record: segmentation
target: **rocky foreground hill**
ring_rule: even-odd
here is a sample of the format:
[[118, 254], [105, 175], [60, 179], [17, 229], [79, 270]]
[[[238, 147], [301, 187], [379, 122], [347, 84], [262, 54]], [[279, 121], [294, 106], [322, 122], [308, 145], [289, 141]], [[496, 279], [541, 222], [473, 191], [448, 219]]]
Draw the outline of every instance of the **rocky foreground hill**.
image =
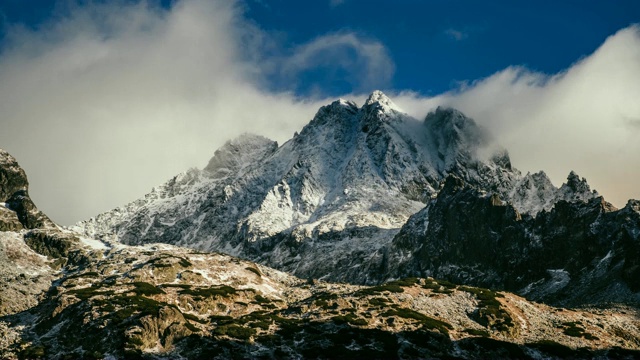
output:
[[244, 136], [223, 146], [204, 170], [193, 170], [178, 176], [140, 200], [69, 229], [58, 227], [29, 199], [27, 176], [12, 156], [0, 150], [0, 358], [220, 358], [620, 358], [640, 358], [640, 314], [638, 309], [639, 207], [635, 200], [622, 209], [614, 209], [573, 172], [559, 189], [543, 173], [523, 175], [512, 167], [505, 150], [493, 147], [490, 138], [472, 120], [452, 109], [439, 109], [421, 123], [405, 116], [382, 93], [374, 93], [362, 108], [341, 100], [323, 108], [302, 132], [281, 146], [258, 136]]
[[[12, 300], [21, 310], [4, 307], [0, 322], [0, 357], [5, 358], [195, 358], [325, 358], [348, 357], [371, 358], [521, 358], [588, 357], [633, 358], [640, 356], [640, 326], [638, 309], [626, 306], [574, 309], [556, 308], [529, 301], [513, 294], [454, 284], [429, 278], [408, 278], [372, 287], [306, 281], [264, 266], [222, 254], [201, 252], [167, 245], [128, 246], [119, 244], [102, 244], [57, 230], [37, 230], [42, 236], [33, 248], [50, 255], [45, 259], [24, 243], [25, 233], [0, 232], [3, 256], [17, 246], [24, 252], [16, 262], [46, 265], [39, 273], [25, 273], [20, 280], [24, 283], [51, 281], [36, 297], [35, 303], [17, 298]], [[2, 286], [10, 285], [14, 280], [7, 282], [3, 276]]]

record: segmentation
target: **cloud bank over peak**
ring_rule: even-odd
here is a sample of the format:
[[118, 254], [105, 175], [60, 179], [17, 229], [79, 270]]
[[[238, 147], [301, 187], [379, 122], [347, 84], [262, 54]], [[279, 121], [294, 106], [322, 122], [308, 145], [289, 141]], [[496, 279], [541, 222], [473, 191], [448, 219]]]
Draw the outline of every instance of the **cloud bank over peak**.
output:
[[335, 80], [349, 81], [354, 92], [366, 91], [373, 88], [389, 86], [396, 67], [388, 54], [385, 46], [377, 41], [363, 38], [353, 33], [337, 33], [335, 34], [328, 34], [317, 38], [294, 49], [291, 56], [282, 61], [281, 68], [281, 73], [289, 84], [306, 71], [321, 68], [330, 68], [334, 71], [327, 72], [329, 76], [335, 76]]
[[[242, 7], [232, 1], [177, 1], [169, 10], [147, 3], [115, 2], [72, 5], [60, 10], [57, 18], [35, 30], [9, 25], [5, 30], [5, 44], [0, 53], [0, 111], [2, 115], [0, 146], [16, 156], [29, 174], [33, 199], [58, 222], [69, 224], [135, 199], [170, 177], [190, 167], [202, 167], [219, 145], [243, 132], [250, 131], [284, 141], [311, 119], [317, 108], [331, 99], [301, 99], [288, 92], [264, 91], [264, 75], [274, 70], [262, 66], [259, 52], [269, 45], [267, 36], [243, 18]], [[297, 72], [305, 71], [309, 55], [321, 49], [336, 54], [333, 48], [353, 47], [357, 61], [368, 65], [376, 46], [371, 41], [360, 43], [357, 36], [345, 34], [314, 41], [287, 55], [277, 56], [277, 69], [283, 63], [294, 64]], [[347, 58], [341, 66], [354, 67]]]
[[[131, 201], [175, 174], [191, 167], [203, 167], [215, 150], [227, 140], [248, 131], [283, 142], [310, 120], [319, 107], [339, 97], [361, 100], [374, 89], [381, 88], [409, 113], [419, 118], [439, 104], [457, 107], [489, 128], [511, 153], [515, 167], [533, 171], [545, 169], [556, 183], [562, 181], [571, 168], [589, 180], [597, 190], [620, 205], [630, 196], [640, 197], [640, 189], [634, 188], [640, 173], [639, 128], [640, 114], [640, 38], [637, 27], [627, 28], [610, 37], [595, 53], [581, 60], [561, 74], [541, 74], [519, 67], [509, 67], [487, 78], [466, 83], [451, 92], [428, 98], [409, 91], [389, 90], [396, 67], [386, 46], [377, 40], [347, 31], [331, 33], [288, 47], [244, 18], [242, 2], [193, 0], [176, 2], [168, 9], [146, 2], [71, 3], [58, 11], [58, 16], [35, 30], [9, 24], [4, 30], [4, 45], [0, 51], [0, 109], [1, 119], [0, 146], [13, 154], [29, 174], [33, 200], [56, 221], [66, 225]], [[334, 81], [347, 82], [354, 93], [327, 98], [323, 89]], [[325, 82], [308, 86], [309, 74], [320, 72]], [[313, 90], [304, 98], [294, 94], [302, 84]]]

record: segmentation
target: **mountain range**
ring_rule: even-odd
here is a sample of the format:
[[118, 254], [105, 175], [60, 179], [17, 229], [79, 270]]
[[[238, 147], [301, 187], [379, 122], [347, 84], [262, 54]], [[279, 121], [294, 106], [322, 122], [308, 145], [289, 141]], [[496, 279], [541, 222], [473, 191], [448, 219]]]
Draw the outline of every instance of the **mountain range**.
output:
[[[219, 251], [270, 266], [299, 277], [371, 285], [406, 276], [433, 276], [463, 283], [506, 290], [561, 305], [609, 301], [606, 296], [584, 298], [585, 294], [575, 289], [593, 288], [595, 282], [611, 285], [616, 291], [596, 291], [616, 299], [620, 296], [637, 301], [635, 256], [638, 252], [638, 214], [636, 201], [619, 211], [591, 190], [586, 180], [571, 171], [566, 182], [557, 189], [544, 172], [523, 174], [512, 166], [509, 156], [483, 128], [457, 110], [438, 108], [421, 122], [405, 114], [384, 94], [376, 90], [359, 109], [355, 104], [341, 99], [320, 109], [311, 122], [282, 147], [263, 137], [246, 134], [223, 145], [203, 170], [193, 169], [174, 178], [137, 201], [78, 224], [74, 229], [88, 236], [134, 245], [161, 242], [207, 251]], [[585, 279], [585, 269], [595, 272]]]
[[406, 115], [383, 92], [373, 92], [361, 107], [342, 99], [321, 108], [307, 126], [282, 145], [258, 135], [245, 134], [221, 146], [204, 168], [181, 173], [138, 200], [67, 228], [56, 225], [30, 201], [27, 176], [10, 154], [0, 151], [0, 338], [0, 357], [40, 358], [177, 357], [197, 358], [318, 357], [483, 358], [487, 356], [519, 358], [578, 357], [637, 357], [640, 346], [638, 315], [640, 288], [640, 201], [630, 200], [624, 208], [616, 209], [572, 171], [560, 187], [555, 187], [544, 172], [522, 174], [513, 166], [507, 151], [480, 125], [454, 108], [436, 108], [421, 121]]

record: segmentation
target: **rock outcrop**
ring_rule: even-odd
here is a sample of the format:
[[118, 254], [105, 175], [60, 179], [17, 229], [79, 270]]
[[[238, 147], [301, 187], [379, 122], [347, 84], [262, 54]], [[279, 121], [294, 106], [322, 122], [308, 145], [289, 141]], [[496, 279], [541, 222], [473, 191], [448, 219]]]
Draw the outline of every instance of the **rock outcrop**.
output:
[[0, 148], [0, 231], [15, 231], [22, 228], [29, 229], [54, 226], [54, 224], [47, 216], [37, 209], [35, 205], [28, 195], [28, 182], [27, 177], [24, 171], [18, 164], [14, 157]]
[[[601, 197], [575, 201], [559, 200], [550, 211], [543, 210], [534, 216], [519, 213], [513, 206], [450, 175], [438, 196], [423, 209], [412, 217], [394, 239], [384, 266], [391, 278], [409, 274], [436, 277], [467, 284], [512, 291], [532, 299], [560, 305], [613, 302], [640, 303], [638, 255], [640, 248], [640, 214], [637, 210], [637, 201], [632, 201], [619, 211]], [[585, 186], [572, 172], [566, 186]]]

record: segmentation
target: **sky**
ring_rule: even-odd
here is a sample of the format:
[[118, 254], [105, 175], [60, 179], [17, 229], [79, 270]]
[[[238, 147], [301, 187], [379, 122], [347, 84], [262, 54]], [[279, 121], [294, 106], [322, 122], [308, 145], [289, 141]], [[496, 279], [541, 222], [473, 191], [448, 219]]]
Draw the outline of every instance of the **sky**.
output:
[[134, 200], [178, 173], [192, 167], [203, 168], [218, 146], [244, 132], [258, 133], [283, 143], [308, 122], [320, 106], [342, 97], [361, 103], [368, 93], [380, 88], [408, 113], [420, 119], [438, 105], [457, 107], [492, 132], [497, 141], [509, 150], [513, 165], [525, 173], [544, 170], [558, 186], [573, 169], [616, 206], [624, 206], [628, 198], [640, 198], [640, 25], [640, 3], [636, 1], [491, 1], [424, 0], [379, 1], [333, 0], [307, 2], [276, 0], [85, 1], [81, 0], [40, 1], [0, 0], [0, 147], [14, 155], [29, 175], [31, 195], [38, 207], [62, 225], [69, 225]]

